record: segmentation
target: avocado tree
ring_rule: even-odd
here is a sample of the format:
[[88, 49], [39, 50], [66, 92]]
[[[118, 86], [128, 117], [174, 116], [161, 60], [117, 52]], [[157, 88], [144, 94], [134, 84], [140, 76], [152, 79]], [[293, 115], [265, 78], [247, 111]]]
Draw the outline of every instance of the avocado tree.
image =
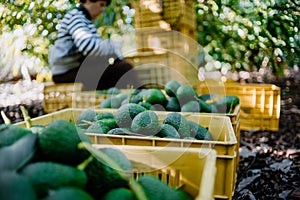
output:
[[198, 27], [198, 41], [213, 59], [219, 61], [219, 66], [216, 67], [226, 72], [228, 70], [244, 70], [251, 71], [256, 70], [262, 67], [270, 67], [275, 74], [281, 74], [284, 68], [291, 67], [300, 67], [300, 26], [300, 8], [299, 10], [300, 1], [296, 0], [268, 1], [248, 1], [222, 0], [200, 1], [196, 2], [196, 7]]

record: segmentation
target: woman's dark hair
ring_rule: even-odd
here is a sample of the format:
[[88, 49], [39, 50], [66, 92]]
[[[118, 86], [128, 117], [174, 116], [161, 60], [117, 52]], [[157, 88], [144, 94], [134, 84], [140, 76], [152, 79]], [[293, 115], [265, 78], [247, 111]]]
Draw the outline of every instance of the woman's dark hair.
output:
[[[107, 2], [107, 6], [109, 6], [111, 2], [111, 0], [89, 0], [92, 2], [103, 1]], [[85, 0], [80, 0], [80, 3], [84, 3], [87, 1]]]

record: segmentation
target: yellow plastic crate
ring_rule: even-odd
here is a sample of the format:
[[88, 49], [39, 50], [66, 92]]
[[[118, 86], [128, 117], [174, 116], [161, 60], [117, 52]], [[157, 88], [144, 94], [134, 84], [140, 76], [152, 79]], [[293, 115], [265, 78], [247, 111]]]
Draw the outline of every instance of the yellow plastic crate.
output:
[[141, 52], [131, 55], [126, 56], [125, 59], [134, 65], [136, 71], [138, 76], [146, 88], [163, 88], [166, 83], [171, 80], [177, 80], [181, 84], [189, 84], [195, 88], [197, 87], [198, 75], [197, 77], [198, 72], [193, 61], [196, 57], [190, 59], [189, 58], [175, 53], [179, 52], [175, 50], [175, 52], [154, 52], [156, 51]]
[[82, 83], [62, 83], [56, 84], [52, 83], [54, 84], [46, 85], [44, 86], [43, 95], [44, 95], [43, 100], [43, 108], [45, 113], [49, 113], [60, 110], [66, 108], [71, 108], [72, 106], [72, 93], [75, 92], [82, 91], [83, 85]]
[[[186, 117], [186, 119], [194, 121], [207, 128], [211, 133], [215, 141], [197, 140], [172, 139], [166, 138], [156, 138], [142, 137], [118, 135], [98, 134], [87, 134], [91, 139], [94, 144], [104, 144], [145, 146], [168, 147], [177, 147], [187, 149], [194, 148], [198, 149], [205, 148], [210, 148], [216, 150], [217, 154], [217, 168], [216, 181], [214, 188], [214, 198], [219, 199], [231, 199], [233, 195], [236, 181], [236, 174], [237, 158], [236, 160], [237, 152], [237, 140], [229, 117], [225, 116], [203, 115], [195, 113], [180, 113]], [[35, 125], [46, 125], [54, 121], [60, 119], [75, 122], [79, 116], [85, 109], [74, 108], [72, 109], [66, 109], [62, 110], [32, 119], [32, 123]], [[117, 109], [100, 109], [95, 111], [99, 113], [104, 112], [110, 112], [114, 114], [116, 113]], [[167, 112], [155, 111], [158, 115], [160, 121], [162, 121], [168, 113]], [[25, 126], [25, 122], [17, 123], [20, 126]]]
[[93, 145], [96, 149], [105, 147], [116, 148], [122, 151], [133, 164], [133, 177], [137, 179], [142, 175], [146, 174], [150, 174], [161, 179], [169, 185], [175, 188], [179, 187], [188, 193], [196, 200], [210, 200], [214, 199], [213, 195], [214, 189], [216, 170], [216, 150], [202, 148], [201, 150], [188, 148], [190, 149], [167, 147], [143, 147], [139, 146], [111, 145]]
[[280, 88], [275, 85], [271, 84], [249, 84], [229, 83], [225, 83], [216, 81], [214, 82], [200, 82], [197, 91], [200, 94], [209, 94], [230, 95], [235, 95], [239, 97], [241, 105], [240, 120], [240, 130], [265, 130], [278, 131], [279, 127], [280, 109]]

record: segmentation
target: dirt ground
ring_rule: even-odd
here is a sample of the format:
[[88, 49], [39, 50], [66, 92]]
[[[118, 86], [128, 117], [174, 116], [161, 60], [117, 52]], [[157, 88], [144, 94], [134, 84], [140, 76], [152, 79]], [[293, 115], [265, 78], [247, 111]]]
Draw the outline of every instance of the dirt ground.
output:
[[[241, 131], [240, 161], [236, 187], [233, 200], [253, 200], [274, 199], [293, 200], [300, 199], [300, 71], [287, 71], [285, 76], [281, 78], [276, 78], [271, 75], [267, 75], [261, 76], [257, 73], [252, 73], [248, 79], [241, 81], [256, 83], [271, 83], [281, 87], [281, 97], [280, 128], [278, 132], [264, 131]], [[4, 112], [13, 122], [23, 121], [19, 106], [24, 105], [27, 109], [31, 117], [39, 116], [44, 114], [43, 110], [41, 93], [43, 89], [40, 84], [34, 81], [30, 83], [22, 81], [21, 82], [13, 83], [0, 84], [0, 110]], [[4, 122], [2, 117], [0, 117], [0, 124]]]
[[281, 107], [279, 127], [279, 131], [275, 132], [267, 131], [258, 131], [254, 132], [248, 131], [241, 131], [241, 140], [239, 169], [235, 193], [232, 200], [253, 200], [272, 199], [293, 200], [300, 199], [300, 73], [291, 71], [286, 77], [276, 79], [273, 77], [265, 78], [263, 82], [275, 84], [281, 88]]

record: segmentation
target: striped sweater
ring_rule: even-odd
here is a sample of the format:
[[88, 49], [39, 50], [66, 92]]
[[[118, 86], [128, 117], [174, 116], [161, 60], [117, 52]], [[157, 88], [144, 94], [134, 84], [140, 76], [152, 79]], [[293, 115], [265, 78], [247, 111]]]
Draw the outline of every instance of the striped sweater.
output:
[[58, 32], [57, 39], [54, 44], [49, 50], [49, 62], [51, 69], [53, 75], [57, 75], [62, 74], [72, 69], [80, 66], [86, 56], [98, 56], [107, 57], [107, 56], [116, 58], [117, 57], [121, 57], [121, 55], [117, 55], [117, 51], [115, 51], [113, 43], [109, 40], [104, 40], [97, 34], [97, 30], [95, 26], [91, 21], [88, 11], [81, 5], [67, 12], [62, 20], [58, 26]]

